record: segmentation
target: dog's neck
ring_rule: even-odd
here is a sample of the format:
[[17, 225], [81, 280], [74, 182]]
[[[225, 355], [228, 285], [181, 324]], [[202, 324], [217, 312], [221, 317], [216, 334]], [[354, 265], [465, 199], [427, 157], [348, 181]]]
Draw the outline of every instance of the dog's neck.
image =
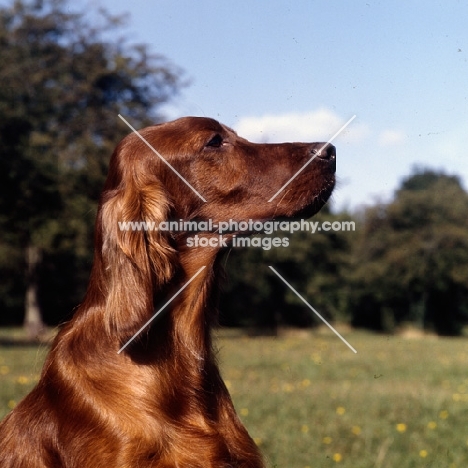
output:
[[[217, 262], [218, 250], [191, 249], [180, 253], [180, 270], [171, 283], [170, 288], [164, 291], [163, 297], [155, 305], [155, 311], [159, 310], [160, 304], [172, 299], [172, 301], [152, 323], [146, 337], [129, 347], [128, 354], [133, 360], [139, 356], [150, 365], [156, 366], [161, 376], [165, 374], [169, 379], [176, 369], [180, 379], [172, 384], [176, 386], [172, 391], [177, 397], [178, 402], [193, 398], [198, 401], [193, 407], [204, 408], [205, 414], [213, 414], [213, 403], [208, 395], [218, 394], [223, 386], [212, 345], [211, 331], [217, 317]], [[217, 388], [215, 392], [213, 385]]]
[[211, 328], [217, 322], [217, 307], [218, 273], [217, 260], [219, 249], [197, 248], [186, 249], [180, 248], [179, 253], [179, 266], [170, 282], [154, 291], [154, 307], [141, 322], [135, 323], [135, 329], [125, 334], [119, 345], [123, 346], [144, 324], [154, 318], [148, 326], [131, 343], [126, 350], [130, 356], [137, 354], [145, 354], [152, 357], [155, 363], [161, 362], [161, 357], [171, 360], [169, 354], [174, 353], [173, 359], [179, 362], [191, 361], [190, 367], [199, 367], [204, 362], [212, 360]]
[[167, 331], [194, 356], [200, 359], [208, 359], [211, 352], [211, 329], [216, 321], [217, 283], [217, 261], [218, 249], [205, 249], [192, 249], [182, 252], [180, 259], [182, 274], [177, 275], [178, 279], [170, 290], [173, 295], [179, 293], [169, 311], [172, 330]]

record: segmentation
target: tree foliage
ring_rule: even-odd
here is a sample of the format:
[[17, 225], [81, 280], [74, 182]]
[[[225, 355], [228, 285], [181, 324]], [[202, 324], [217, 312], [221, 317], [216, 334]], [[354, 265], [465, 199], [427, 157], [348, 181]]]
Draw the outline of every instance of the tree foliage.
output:
[[[18, 315], [18, 299], [12, 302], [6, 299], [27, 288], [24, 261], [17, 263], [22, 251], [31, 246], [43, 251], [43, 260], [38, 266], [36, 278], [40, 283], [41, 300], [45, 310], [61, 311], [49, 317], [52, 321], [78, 301], [83, 289], [90, 258], [95, 208], [107, 169], [107, 163], [115, 145], [128, 131], [118, 117], [119, 113], [127, 117], [136, 127], [158, 122], [161, 118], [159, 110], [184, 84], [181, 71], [161, 55], [152, 54], [145, 45], [130, 45], [122, 35], [122, 20], [102, 12], [91, 19], [88, 13], [73, 11], [65, 0], [17, 0], [10, 6], [0, 8], [0, 161], [0, 268], [3, 276], [10, 278], [0, 299], [4, 319]], [[70, 284], [81, 285], [78, 289]]]
[[403, 322], [412, 322], [422, 327], [435, 329], [438, 333], [451, 335], [460, 333], [461, 327], [467, 320], [468, 276], [468, 195], [463, 189], [458, 178], [430, 170], [417, 169], [415, 173], [403, 181], [401, 188], [397, 191], [393, 202], [387, 205], [377, 205], [364, 212], [364, 228], [355, 251], [352, 279], [354, 286], [353, 308], [354, 324], [372, 326], [378, 329], [389, 329]]

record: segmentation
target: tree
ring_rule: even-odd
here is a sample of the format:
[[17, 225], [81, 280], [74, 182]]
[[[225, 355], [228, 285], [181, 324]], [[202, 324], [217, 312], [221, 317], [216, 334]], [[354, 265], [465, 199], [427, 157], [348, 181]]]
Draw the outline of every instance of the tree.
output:
[[[115, 145], [128, 131], [117, 117], [119, 113], [129, 118], [136, 127], [161, 121], [159, 108], [184, 86], [181, 71], [162, 56], [151, 54], [145, 45], [130, 46], [123, 36], [107, 43], [105, 38], [119, 34], [122, 20], [101, 11], [99, 26], [92, 26], [86, 13], [72, 11], [65, 0], [18, 0], [10, 7], [1, 7], [0, 12], [0, 180], [0, 245], [6, 250], [20, 250], [27, 256], [22, 277], [5, 254], [0, 259], [0, 269], [4, 273], [11, 271], [13, 277], [23, 285], [12, 284], [8, 296], [22, 290], [28, 298], [26, 316], [33, 328], [39, 326], [37, 310], [34, 319], [34, 304], [49, 305], [49, 310], [60, 309], [60, 316], [71, 304], [56, 289], [73, 280], [83, 283], [83, 266], [89, 262], [96, 204], [106, 172], [108, 160]], [[59, 282], [54, 284], [44, 279], [46, 270]], [[69, 298], [76, 303], [82, 291], [75, 291]], [[8, 312], [8, 304], [5, 300], [1, 306]], [[51, 314], [48, 318], [55, 321], [58, 314]], [[68, 286], [62, 293], [73, 289]]]
[[426, 169], [417, 169], [414, 173], [404, 180], [392, 203], [371, 208], [364, 214], [364, 230], [355, 254], [353, 321], [355, 325], [365, 325], [380, 329], [390, 329], [402, 322], [412, 322], [423, 328], [434, 328], [439, 334], [452, 335], [460, 334], [462, 325], [467, 321], [468, 277], [468, 196], [457, 177]]

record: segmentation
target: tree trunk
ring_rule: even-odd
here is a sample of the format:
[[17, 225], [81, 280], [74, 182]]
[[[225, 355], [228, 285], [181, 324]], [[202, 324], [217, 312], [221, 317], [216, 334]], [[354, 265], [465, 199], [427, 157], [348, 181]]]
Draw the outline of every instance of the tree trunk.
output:
[[26, 250], [26, 260], [27, 268], [26, 273], [27, 285], [25, 307], [25, 313], [24, 326], [29, 338], [32, 339], [37, 339], [44, 331], [44, 325], [38, 300], [37, 267], [41, 259], [41, 252], [39, 248], [29, 244]]

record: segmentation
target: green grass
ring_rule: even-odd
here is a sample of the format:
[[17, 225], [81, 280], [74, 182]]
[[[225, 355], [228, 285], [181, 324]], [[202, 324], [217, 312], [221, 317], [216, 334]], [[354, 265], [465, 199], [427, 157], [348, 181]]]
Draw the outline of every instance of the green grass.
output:
[[[221, 333], [218, 341], [223, 374], [240, 415], [251, 434], [264, 452], [270, 467], [287, 468], [313, 468], [332, 467], [357, 468], [393, 468], [430, 467], [459, 468], [468, 466], [468, 341], [464, 339], [427, 338], [409, 339], [397, 336], [388, 337], [352, 332], [343, 335], [359, 352], [354, 355], [335, 335], [314, 333], [280, 338], [248, 338], [232, 333]], [[0, 347], [0, 418], [32, 387], [37, 378], [46, 349], [42, 347]]]

